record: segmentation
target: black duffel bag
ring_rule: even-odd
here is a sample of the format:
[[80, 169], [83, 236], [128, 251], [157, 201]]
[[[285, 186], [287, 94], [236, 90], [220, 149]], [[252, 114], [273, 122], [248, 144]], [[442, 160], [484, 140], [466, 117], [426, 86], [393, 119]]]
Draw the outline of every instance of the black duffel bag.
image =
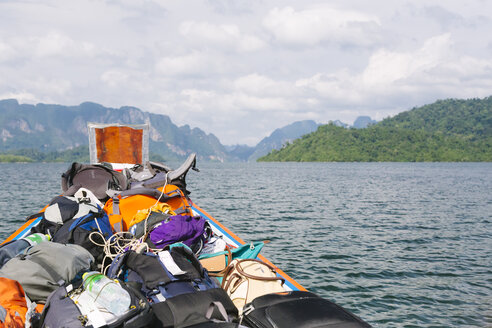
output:
[[243, 307], [243, 311], [242, 324], [252, 328], [290, 328], [294, 327], [299, 328], [366, 328], [371, 326], [353, 314], [344, 309], [340, 306], [328, 300], [322, 298], [313, 293], [305, 291], [293, 291], [286, 293], [278, 293], [264, 295], [256, 298], [251, 302]]

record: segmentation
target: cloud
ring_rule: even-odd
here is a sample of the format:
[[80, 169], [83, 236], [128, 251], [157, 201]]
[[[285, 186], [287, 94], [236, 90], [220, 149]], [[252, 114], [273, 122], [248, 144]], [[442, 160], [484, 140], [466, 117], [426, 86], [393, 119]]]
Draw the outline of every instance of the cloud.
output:
[[225, 143], [247, 142], [252, 144], [279, 127], [308, 118], [321, 122], [338, 119], [348, 122], [363, 114], [379, 118], [442, 98], [461, 98], [489, 96], [492, 83], [492, 33], [491, 4], [480, 0], [471, 0], [465, 3], [422, 0], [401, 3], [376, 0], [369, 2], [324, 1], [232, 0], [200, 0], [191, 2], [160, 0], [131, 0], [77, 1], [47, 0], [42, 2], [24, 1], [0, 1], [0, 97], [16, 97], [22, 102], [47, 102], [71, 105], [90, 100], [111, 107], [130, 105], [170, 116], [178, 125], [189, 124], [215, 134]]
[[317, 6], [312, 8], [300, 10], [296, 10], [291, 7], [275, 8], [270, 11], [263, 20], [263, 24], [268, 31], [274, 36], [277, 41], [288, 44], [306, 46], [313, 46], [325, 41], [329, 41], [342, 44], [364, 46], [371, 45], [375, 40], [375, 31], [377, 31], [380, 25], [379, 19], [374, 16], [354, 11], [335, 9], [328, 6]]
[[15, 50], [8, 44], [1, 41], [0, 42], [0, 62], [5, 62], [15, 58], [16, 54]]
[[114, 70], [110, 70], [112, 71], [107, 71], [102, 74], [101, 79], [103, 82], [107, 84], [110, 88], [122, 87], [122, 85], [128, 81], [128, 75], [125, 73], [120, 71]]
[[235, 91], [238, 92], [250, 95], [259, 96], [265, 96], [290, 97], [294, 96], [293, 92], [295, 91], [291, 83], [286, 81], [277, 81], [267, 76], [254, 73], [248, 75], [242, 76], [234, 80], [232, 85]]
[[342, 70], [332, 73], [318, 73], [310, 77], [296, 80], [296, 86], [307, 92], [310, 90], [316, 93], [315, 97], [321, 98], [333, 105], [349, 108], [353, 106], [371, 108], [386, 108], [402, 106], [411, 98], [415, 105], [422, 102], [434, 100], [441, 97], [467, 97], [486, 96], [491, 93], [487, 86], [492, 84], [492, 60], [478, 59], [463, 55], [457, 52], [450, 34], [443, 34], [426, 39], [422, 46], [414, 51], [390, 51], [386, 49], [380, 49], [373, 53], [366, 67], [360, 72], [353, 72], [346, 70]]
[[446, 62], [449, 60], [448, 56], [452, 50], [452, 43], [450, 34], [444, 34], [427, 39], [423, 46], [415, 52], [393, 52], [382, 49], [373, 54], [369, 60], [369, 64], [362, 74], [361, 78], [364, 85], [369, 88], [382, 86], [384, 87], [397, 81], [404, 80], [433, 68]]
[[207, 54], [199, 52], [193, 52], [189, 54], [177, 56], [167, 56], [160, 59], [156, 65], [156, 70], [164, 76], [168, 76], [172, 77], [174, 76], [191, 77], [204, 76], [208, 73], [212, 73], [215, 69], [219, 69], [217, 63], [209, 58]]
[[12, 59], [13, 57], [34, 59], [35, 58], [59, 57], [72, 58], [88, 57], [91, 58], [95, 56], [100, 52], [93, 43], [82, 41], [75, 41], [64, 33], [54, 30], [38, 36], [14, 36], [9, 39], [7, 43], [0, 42], [0, 60]]
[[232, 48], [241, 52], [247, 52], [259, 50], [265, 46], [265, 42], [256, 36], [242, 33], [237, 25], [233, 24], [213, 24], [208, 22], [186, 21], [181, 23], [179, 29], [180, 34], [195, 44], [200, 43], [201, 45], [218, 46], [225, 48]]
[[35, 103], [39, 101], [39, 100], [36, 96], [31, 93], [24, 91], [17, 91], [15, 92], [10, 92], [0, 93], [0, 99], [14, 99], [18, 100], [19, 103]]

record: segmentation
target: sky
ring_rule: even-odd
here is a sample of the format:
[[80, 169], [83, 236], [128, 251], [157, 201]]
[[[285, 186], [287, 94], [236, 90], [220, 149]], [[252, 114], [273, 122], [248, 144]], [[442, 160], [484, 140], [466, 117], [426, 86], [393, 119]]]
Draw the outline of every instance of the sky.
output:
[[21, 103], [33, 104], [40, 103], [75, 105], [89, 101], [108, 107], [134, 106], [149, 112], [168, 115], [175, 124], [196, 127], [216, 135], [224, 145], [243, 144], [254, 145], [274, 130], [296, 121], [309, 119], [321, 123], [337, 120], [351, 124], [359, 116], [364, 115], [379, 120], [409, 109], [446, 98], [482, 98], [492, 95], [492, 1], [482, 0], [410, 0], [352, 0], [313, 1], [309, 0], [205, 0], [201, 1], [175, 0], [43, 0], [0, 0], [0, 99], [15, 98]]

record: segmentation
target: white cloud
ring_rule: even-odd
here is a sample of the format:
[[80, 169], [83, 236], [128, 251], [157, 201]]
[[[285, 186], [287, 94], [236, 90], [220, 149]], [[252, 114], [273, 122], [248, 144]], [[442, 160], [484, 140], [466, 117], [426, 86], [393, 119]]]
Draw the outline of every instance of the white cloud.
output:
[[259, 50], [265, 46], [265, 43], [259, 38], [255, 36], [242, 33], [237, 25], [233, 24], [213, 24], [208, 22], [186, 21], [181, 23], [179, 29], [180, 34], [187, 38], [194, 43], [199, 43], [203, 45], [220, 46], [226, 48], [232, 48], [236, 50], [246, 52]]
[[114, 70], [110, 70], [112, 71], [107, 71], [102, 74], [101, 79], [104, 82], [110, 87], [114, 88], [118, 87], [122, 87], [122, 84], [126, 83], [128, 80], [128, 75], [125, 73], [120, 71]]
[[277, 81], [267, 76], [262, 75], [256, 73], [243, 76], [238, 78], [233, 81], [233, 86], [235, 91], [246, 94], [250, 95], [261, 96], [265, 96], [290, 97], [294, 96], [293, 92], [295, 91], [292, 83], [285, 81]]
[[301, 45], [315, 45], [326, 40], [343, 44], [356, 45], [371, 45], [374, 41], [374, 31], [380, 24], [378, 17], [355, 11], [337, 9], [327, 6], [317, 6], [312, 8], [300, 10], [296, 10], [292, 7], [276, 8], [272, 9], [266, 16], [263, 21], [264, 26], [270, 31], [277, 40], [288, 44]]
[[162, 58], [156, 63], [156, 70], [164, 76], [175, 77], [198, 76], [202, 76], [208, 73], [211, 73], [219, 69], [218, 63], [214, 60], [210, 58], [207, 54], [199, 52], [193, 52], [189, 54], [178, 56], [167, 56]]
[[39, 100], [34, 94], [24, 91], [17, 91], [15, 92], [10, 92], [0, 93], [0, 99], [17, 99], [19, 103], [35, 103], [39, 101]]
[[40, 94], [44, 95], [44, 98], [52, 97], [54, 98], [61, 95], [65, 95], [70, 93], [72, 87], [72, 83], [68, 80], [61, 78], [50, 78], [41, 77], [33, 79], [31, 82], [26, 84], [30, 89], [35, 90]]
[[0, 62], [4, 62], [12, 59], [15, 58], [16, 53], [12, 47], [8, 44], [0, 41]]
[[40, 56], [45, 56], [58, 55], [66, 53], [68, 49], [74, 47], [74, 42], [68, 37], [57, 32], [52, 32], [45, 36], [33, 38], [30, 40], [34, 45], [34, 51], [35, 55]]
[[450, 34], [443, 34], [425, 40], [422, 46], [414, 51], [391, 51], [384, 49], [377, 50], [370, 58], [367, 67], [360, 72], [353, 72], [342, 70], [332, 73], [318, 73], [310, 77], [296, 80], [296, 86], [307, 92], [310, 90], [316, 92], [316, 97], [324, 99], [334, 105], [349, 108], [351, 106], [373, 108], [388, 108], [400, 106], [402, 99], [410, 99], [414, 101], [423, 102], [429, 99], [429, 94], [434, 94], [434, 99], [448, 96], [455, 97], [467, 97], [486, 96], [490, 94], [490, 90], [487, 85], [492, 85], [492, 60], [480, 60], [461, 55], [457, 52]]
[[72, 56], [86, 56], [93, 57], [96, 53], [96, 47], [89, 42], [82, 41], [80, 42], [75, 41], [71, 38], [63, 33], [56, 31], [52, 31], [44, 35], [34, 37], [30, 37], [24, 40], [21, 38], [17, 40], [17, 44], [23, 43], [22, 50], [27, 50], [32, 49], [32, 55], [39, 57], [59, 56], [63, 56], [67, 57]]
[[452, 43], [450, 34], [443, 34], [426, 40], [423, 46], [415, 52], [393, 52], [382, 49], [373, 54], [369, 60], [369, 64], [362, 74], [362, 83], [369, 88], [381, 85], [385, 86], [392, 83], [409, 78], [414, 75], [424, 72], [448, 61], [448, 56], [452, 50]]

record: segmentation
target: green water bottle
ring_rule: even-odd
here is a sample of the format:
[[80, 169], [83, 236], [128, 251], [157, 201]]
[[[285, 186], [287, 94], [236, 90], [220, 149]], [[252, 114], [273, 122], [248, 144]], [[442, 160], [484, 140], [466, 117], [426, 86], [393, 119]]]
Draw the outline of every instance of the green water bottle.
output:
[[42, 242], [49, 241], [51, 239], [49, 235], [47, 235], [40, 233], [35, 233], [28, 236], [21, 238], [26, 241], [32, 246], [36, 245]]

